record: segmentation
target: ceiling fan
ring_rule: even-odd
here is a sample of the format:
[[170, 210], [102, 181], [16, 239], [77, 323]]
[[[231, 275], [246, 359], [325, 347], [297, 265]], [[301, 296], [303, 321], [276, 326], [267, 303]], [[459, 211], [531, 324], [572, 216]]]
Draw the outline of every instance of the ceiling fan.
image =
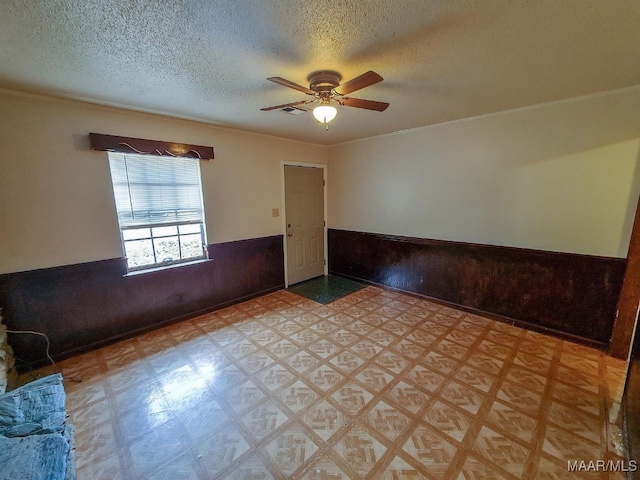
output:
[[335, 118], [337, 111], [332, 102], [345, 106], [377, 111], [384, 111], [390, 103], [354, 98], [346, 96], [351, 93], [382, 81], [383, 77], [371, 70], [340, 85], [342, 77], [337, 71], [319, 71], [308, 75], [309, 88], [300, 85], [280, 77], [269, 77], [267, 80], [299, 91], [313, 97], [313, 99], [294, 102], [263, 108], [262, 111], [278, 110], [287, 107], [300, 109], [304, 105], [316, 102], [319, 104], [313, 110], [314, 117], [328, 129], [328, 123]]

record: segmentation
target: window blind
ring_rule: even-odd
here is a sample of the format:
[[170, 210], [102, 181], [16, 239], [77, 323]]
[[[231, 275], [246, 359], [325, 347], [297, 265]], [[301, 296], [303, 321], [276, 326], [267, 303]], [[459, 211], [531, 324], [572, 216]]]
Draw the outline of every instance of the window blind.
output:
[[163, 157], [144, 155], [124, 154], [109, 152], [109, 160], [113, 187], [119, 223], [121, 228], [148, 225], [174, 224], [180, 222], [195, 222], [204, 220], [198, 159], [175, 157]]

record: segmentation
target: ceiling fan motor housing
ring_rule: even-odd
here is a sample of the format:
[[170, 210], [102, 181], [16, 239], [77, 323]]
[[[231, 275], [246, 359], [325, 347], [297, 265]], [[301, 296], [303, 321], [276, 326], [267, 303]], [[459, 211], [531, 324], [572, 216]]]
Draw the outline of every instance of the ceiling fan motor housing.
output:
[[332, 71], [318, 71], [309, 75], [308, 79], [310, 83], [310, 89], [318, 93], [331, 93], [332, 90], [339, 86], [342, 76], [338, 72]]

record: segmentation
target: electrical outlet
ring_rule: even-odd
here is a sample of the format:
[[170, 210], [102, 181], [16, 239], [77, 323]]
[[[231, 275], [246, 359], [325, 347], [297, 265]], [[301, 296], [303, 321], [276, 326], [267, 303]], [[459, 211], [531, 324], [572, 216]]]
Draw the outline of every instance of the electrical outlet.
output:
[[272, 217], [279, 217], [279, 209], [277, 208], [272, 208]]

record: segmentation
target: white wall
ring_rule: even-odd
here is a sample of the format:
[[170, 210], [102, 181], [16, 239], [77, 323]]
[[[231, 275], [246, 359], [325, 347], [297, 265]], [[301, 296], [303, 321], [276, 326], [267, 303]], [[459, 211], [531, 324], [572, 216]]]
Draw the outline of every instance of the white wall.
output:
[[213, 243], [281, 234], [281, 219], [271, 217], [271, 208], [281, 208], [281, 161], [289, 161], [327, 164], [327, 148], [222, 128], [199, 123], [87, 104], [4, 92], [0, 92], [0, 235], [0, 273], [5, 273], [119, 257], [123, 255], [120, 242], [106, 153], [89, 151], [88, 133], [93, 132], [214, 146], [216, 159], [201, 164], [208, 242]]
[[637, 169], [640, 162], [640, 87], [505, 112], [347, 143], [329, 148], [329, 224], [331, 228], [598, 255], [625, 257], [640, 186]]
[[620, 257], [625, 257], [640, 186], [640, 87], [615, 92], [502, 113], [373, 138], [327, 148], [164, 117], [75, 102], [50, 99], [0, 91], [0, 273], [4, 273], [118, 257], [122, 255], [105, 152], [90, 152], [87, 133], [95, 132], [215, 146], [216, 160], [202, 163], [208, 241], [212, 243], [281, 234], [281, 219], [271, 217], [271, 209], [281, 206], [281, 161], [327, 164], [330, 157], [328, 188], [329, 227], [345, 229]]

